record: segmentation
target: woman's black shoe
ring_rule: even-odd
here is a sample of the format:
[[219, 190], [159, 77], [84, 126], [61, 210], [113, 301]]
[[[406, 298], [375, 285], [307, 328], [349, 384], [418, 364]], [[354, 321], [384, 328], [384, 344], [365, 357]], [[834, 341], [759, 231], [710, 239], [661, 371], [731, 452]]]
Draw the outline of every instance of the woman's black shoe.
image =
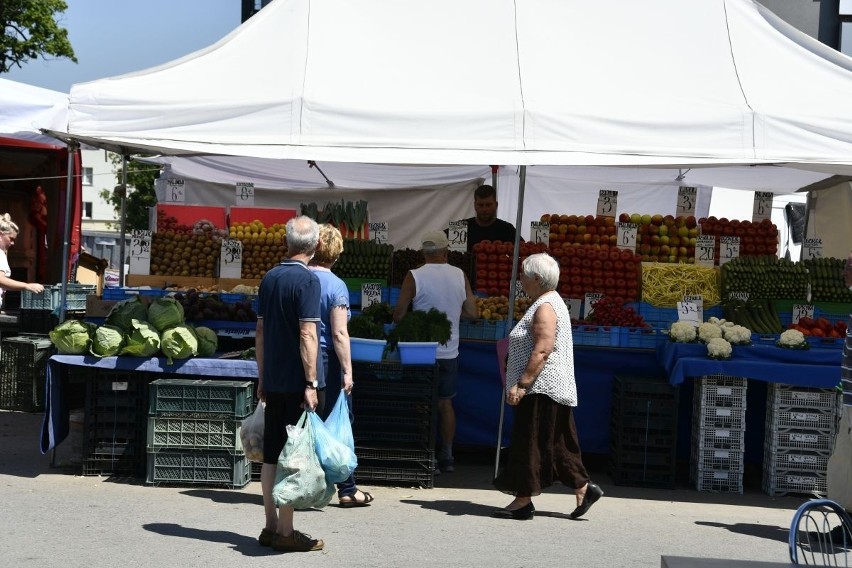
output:
[[529, 520], [533, 519], [535, 512], [535, 508], [531, 501], [530, 503], [525, 506], [515, 510], [499, 509], [493, 512], [492, 516], [498, 518], [518, 520]]
[[576, 507], [574, 511], [570, 514], [570, 518], [576, 519], [587, 513], [591, 506], [601, 498], [604, 494], [603, 490], [597, 485], [589, 481], [586, 492], [580, 506]]

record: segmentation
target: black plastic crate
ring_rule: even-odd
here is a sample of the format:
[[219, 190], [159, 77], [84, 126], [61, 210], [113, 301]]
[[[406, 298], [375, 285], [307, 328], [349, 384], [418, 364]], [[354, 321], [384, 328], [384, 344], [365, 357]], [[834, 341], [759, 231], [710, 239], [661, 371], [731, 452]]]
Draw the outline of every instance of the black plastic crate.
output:
[[187, 416], [191, 414], [208, 414], [225, 415], [240, 419], [249, 416], [253, 411], [254, 384], [250, 381], [171, 379], [152, 380], [149, 398], [149, 414], [153, 416]]
[[651, 416], [663, 416], [670, 417], [678, 414], [679, 401], [674, 398], [659, 399], [641, 398], [617, 398], [613, 392], [612, 409], [612, 414]]
[[379, 399], [371, 397], [361, 396], [357, 397], [353, 397], [353, 410], [356, 420], [363, 416], [397, 416], [401, 415], [405, 416], [420, 417], [429, 420], [434, 420], [437, 410], [437, 406], [431, 403], [431, 401], [424, 398], [423, 400], [405, 400]]
[[359, 465], [355, 474], [359, 482], [369, 481], [373, 484], [415, 486], [430, 488], [434, 487], [434, 461], [385, 460], [359, 459]]
[[[19, 331], [23, 333], [47, 335], [59, 322], [58, 316], [49, 310], [23, 309], [19, 315]], [[82, 319], [86, 316], [84, 311], [72, 311], [66, 313], [65, 319]]]
[[423, 449], [391, 448], [371, 447], [356, 445], [355, 451], [359, 460], [374, 460], [399, 462], [404, 461], [410, 461], [422, 463], [434, 463], [435, 457], [435, 450]]
[[678, 387], [671, 385], [665, 377], [623, 376], [615, 375], [613, 382], [613, 398], [621, 400], [626, 399], [630, 399], [653, 400], [657, 399], [666, 400], [677, 400]]
[[224, 486], [232, 488], [241, 488], [248, 484], [252, 475], [251, 464], [242, 452], [234, 453], [222, 451], [164, 450], [147, 453], [147, 465], [146, 484], [198, 484], [210, 486]]
[[431, 385], [425, 385], [407, 384], [401, 381], [391, 382], [382, 382], [363, 380], [355, 378], [357, 393], [353, 398], [353, 404], [357, 406], [359, 398], [377, 401], [419, 401], [432, 404], [437, 396], [437, 384]]
[[103, 442], [90, 448], [84, 455], [82, 466], [82, 476], [109, 476], [135, 478], [144, 478], [145, 472], [145, 449], [133, 443], [113, 443]]
[[353, 378], [358, 381], [365, 380], [394, 381], [402, 380], [403, 374], [403, 367], [400, 362], [390, 361], [375, 362], [357, 361], [352, 360], [352, 364]]
[[674, 489], [676, 481], [676, 476], [674, 468], [668, 466], [660, 467], [648, 467], [622, 466], [616, 463], [611, 464], [610, 473], [614, 483], [620, 486], [643, 487], [665, 489]]
[[51, 341], [45, 337], [30, 337], [22, 336], [3, 339], [0, 360], [0, 408], [12, 410], [33, 411], [43, 409], [46, 366], [53, 349]]

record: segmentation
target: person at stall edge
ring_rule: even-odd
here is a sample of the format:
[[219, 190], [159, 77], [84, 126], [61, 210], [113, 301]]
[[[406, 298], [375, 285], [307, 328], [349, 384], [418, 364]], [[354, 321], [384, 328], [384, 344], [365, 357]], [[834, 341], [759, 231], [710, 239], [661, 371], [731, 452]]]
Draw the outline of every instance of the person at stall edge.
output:
[[467, 277], [460, 269], [448, 264], [448, 253], [449, 241], [443, 231], [436, 230], [425, 233], [421, 239], [421, 249], [424, 253], [425, 263], [422, 267], [409, 271], [404, 278], [397, 303], [392, 316], [395, 323], [399, 323], [412, 304], [414, 310], [427, 311], [434, 308], [446, 314], [451, 323], [451, 336], [446, 345], [439, 345], [437, 349], [437, 362], [439, 367], [438, 394], [439, 431], [441, 438], [437, 472], [454, 472], [454, 462], [452, 446], [456, 428], [456, 421], [453, 400], [456, 394], [456, 382], [458, 374], [459, 336], [459, 318], [474, 319], [479, 315], [472, 289]]
[[[319, 279], [321, 287], [320, 311], [321, 315], [320, 351], [321, 357], [320, 364], [323, 368], [328, 388], [319, 388], [317, 412], [323, 420], [327, 419], [340, 393], [338, 383], [342, 390], [342, 396], [350, 396], [354, 387], [349, 337], [347, 325], [350, 315], [348, 290], [345, 283], [330, 270], [344, 251], [343, 239], [339, 230], [328, 224], [324, 224], [320, 226], [318, 247], [309, 267]], [[339, 505], [344, 508], [367, 506], [373, 501], [373, 496], [368, 492], [362, 491], [357, 487], [353, 473], [347, 480], [337, 484]], [[351, 401], [347, 401], [351, 413]], [[328, 399], [333, 393], [334, 399]]]
[[316, 251], [319, 234], [318, 223], [305, 216], [292, 218], [285, 226], [289, 257], [266, 273], [259, 286], [259, 305], [255, 343], [258, 372], [258, 398], [266, 401], [261, 479], [265, 519], [265, 526], [258, 539], [260, 544], [281, 552], [322, 550], [325, 543], [293, 528], [294, 510], [292, 506], [276, 507], [272, 494], [275, 481], [278, 458], [287, 440], [286, 425], [295, 425], [304, 410], [313, 411], [317, 406], [319, 333], [321, 288], [319, 279], [307, 266]]
[[7, 212], [0, 216], [0, 310], [2, 310], [4, 293], [9, 290], [18, 291], [26, 290], [33, 293], [39, 294], [44, 291], [44, 286], [39, 283], [30, 283], [18, 281], [11, 278], [11, 268], [8, 259], [8, 251], [14, 244], [19, 232], [19, 227], [12, 221], [11, 217]]
[[520, 280], [524, 292], [535, 300], [510, 333], [505, 386], [507, 403], [514, 407], [514, 421], [507, 464], [493, 482], [497, 489], [516, 496], [508, 506], [493, 513], [495, 517], [519, 520], [532, 520], [536, 511], [531, 499], [558, 480], [573, 489], [578, 503], [569, 517], [576, 519], [586, 514], [591, 506], [603, 496], [601, 488], [591, 481], [582, 461], [573, 409], [578, 404], [573, 362], [573, 347], [570, 315], [564, 302], [555, 290], [559, 279], [559, 263], [545, 253], [528, 256], [523, 262]]
[[468, 228], [467, 241], [468, 252], [471, 252], [474, 245], [484, 240], [495, 241], [502, 241], [514, 243], [516, 232], [514, 225], [497, 217], [498, 204], [495, 189], [490, 185], [485, 184], [478, 187], [474, 193], [474, 204], [475, 216], [470, 218], [466, 219]]

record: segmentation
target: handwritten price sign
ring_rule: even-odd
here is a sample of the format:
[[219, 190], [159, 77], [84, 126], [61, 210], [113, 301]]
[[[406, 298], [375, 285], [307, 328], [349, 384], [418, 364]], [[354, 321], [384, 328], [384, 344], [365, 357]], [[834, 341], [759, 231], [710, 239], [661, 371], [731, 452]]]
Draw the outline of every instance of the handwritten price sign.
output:
[[386, 244], [388, 241], [388, 224], [385, 222], [371, 222], [369, 225], [369, 233], [371, 240], [378, 244]]
[[583, 319], [587, 319], [591, 316], [594, 311], [594, 306], [600, 299], [604, 297], [604, 293], [586, 293], [584, 297], [584, 312]]
[[685, 295], [682, 299], [683, 303], [695, 306], [695, 311], [697, 314], [697, 321], [700, 325], [704, 320], [703, 309], [703, 295]]
[[363, 283], [361, 287], [361, 306], [362, 310], [375, 303], [380, 303], [382, 299], [382, 285], [379, 283]]
[[221, 244], [220, 265], [220, 278], [241, 278], [242, 256], [242, 242], [236, 239], [224, 239]]
[[794, 304], [792, 311], [792, 323], [798, 323], [801, 319], [806, 317], [812, 319], [814, 314], [814, 306], [810, 304]]
[[617, 225], [617, 248], [632, 251], [636, 250], [637, 241], [638, 225], [634, 223], [625, 223], [619, 222]]
[[166, 182], [166, 187], [165, 202], [180, 203], [185, 202], [185, 183], [183, 179], [168, 179]]
[[236, 205], [241, 206], [254, 206], [255, 197], [254, 184], [253, 182], [236, 182]]
[[749, 293], [747, 292], [734, 291], [730, 291], [727, 297], [731, 300], [736, 300], [744, 302], [747, 302], [749, 298]]
[[719, 264], [720, 266], [736, 258], [740, 255], [740, 237], [728, 236], [720, 236], [720, 245]]
[[715, 263], [715, 236], [709, 235], [702, 235], [697, 238], [695, 250], [695, 264], [707, 267], [713, 267]]
[[134, 230], [131, 232], [129, 272], [133, 274], [145, 275], [150, 274], [150, 258], [152, 238], [152, 231], [146, 230]]
[[699, 311], [698, 306], [692, 302], [677, 302], [678, 321], [689, 322], [699, 326], [702, 322], [702, 315]]
[[460, 220], [458, 221], [450, 221], [448, 228], [448, 239], [450, 244], [449, 249], [453, 251], [466, 252], [467, 250], [468, 224], [466, 220]]
[[760, 191], [754, 193], [753, 212], [752, 222], [759, 222], [765, 219], [771, 219], [772, 206], [774, 195], [772, 192], [758, 192]]
[[578, 298], [569, 298], [565, 297], [563, 299], [569, 311], [570, 317], [579, 319], [580, 314], [582, 308], [583, 300]]
[[616, 217], [617, 207], [618, 191], [612, 190], [600, 190], [597, 208], [597, 216]]
[[822, 258], [823, 243], [821, 238], [805, 238], [803, 245], [803, 259], [809, 259]]
[[533, 221], [531, 224], [531, 241], [535, 243], [543, 243], [549, 247], [549, 243], [550, 223]]
[[679, 186], [676, 210], [678, 216], [693, 216], [695, 213], [695, 208], [697, 196], [697, 188], [693, 187]]

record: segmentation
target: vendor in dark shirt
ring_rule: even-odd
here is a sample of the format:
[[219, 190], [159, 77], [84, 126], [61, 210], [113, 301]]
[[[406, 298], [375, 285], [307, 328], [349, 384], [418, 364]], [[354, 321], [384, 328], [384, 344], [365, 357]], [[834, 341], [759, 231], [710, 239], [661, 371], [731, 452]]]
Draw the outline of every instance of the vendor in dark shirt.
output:
[[496, 241], [514, 242], [516, 233], [514, 225], [497, 217], [497, 211], [498, 203], [496, 199], [496, 190], [490, 185], [481, 185], [474, 191], [474, 208], [477, 216], [466, 219], [468, 227], [467, 243], [468, 251], [472, 251], [472, 247], [483, 240]]

